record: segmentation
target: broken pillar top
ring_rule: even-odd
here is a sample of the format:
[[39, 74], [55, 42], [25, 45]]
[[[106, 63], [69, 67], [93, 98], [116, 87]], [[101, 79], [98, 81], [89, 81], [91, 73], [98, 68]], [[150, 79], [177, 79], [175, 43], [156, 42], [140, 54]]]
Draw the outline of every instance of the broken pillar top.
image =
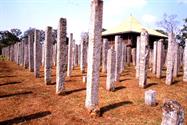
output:
[[172, 111], [178, 112], [182, 110], [182, 107], [177, 101], [173, 100], [168, 100], [166, 101], [165, 101], [163, 106], [162, 107], [163, 110], [167, 112], [174, 112]]

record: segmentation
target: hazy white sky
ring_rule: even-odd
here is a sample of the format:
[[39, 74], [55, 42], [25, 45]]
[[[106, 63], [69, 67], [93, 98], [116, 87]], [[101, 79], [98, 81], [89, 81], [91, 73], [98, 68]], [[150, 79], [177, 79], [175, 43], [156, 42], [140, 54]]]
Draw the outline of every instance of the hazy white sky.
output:
[[[57, 27], [59, 18], [62, 17], [67, 18], [68, 29], [68, 35], [71, 31], [77, 40], [80, 38], [80, 33], [83, 31], [88, 31], [89, 18], [90, 14], [90, 4], [91, 0], [0, 0], [0, 30], [9, 30], [12, 28], [18, 28], [25, 32], [29, 27], [33, 27], [44, 30], [48, 26], [52, 26], [55, 30]], [[104, 2], [103, 23], [103, 27], [107, 29], [115, 26], [127, 18], [132, 15], [136, 18], [145, 26], [153, 28], [156, 28], [155, 22], [161, 20], [164, 13], [166, 13], [169, 15], [174, 14], [178, 15], [178, 19], [181, 23], [183, 18], [187, 18], [187, 0], [103, 0]]]

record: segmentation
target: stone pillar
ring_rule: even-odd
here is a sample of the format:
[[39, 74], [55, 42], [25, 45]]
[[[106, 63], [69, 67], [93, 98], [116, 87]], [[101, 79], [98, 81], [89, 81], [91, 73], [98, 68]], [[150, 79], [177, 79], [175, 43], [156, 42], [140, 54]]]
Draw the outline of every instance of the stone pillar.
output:
[[173, 77], [174, 63], [174, 58], [175, 46], [174, 48], [175, 44], [175, 37], [173, 33], [169, 33], [168, 36], [168, 43], [167, 58], [167, 64], [166, 79], [166, 83], [167, 85], [171, 85], [173, 81]]
[[66, 19], [62, 18], [59, 21], [59, 25], [57, 33], [57, 56], [56, 73], [56, 94], [63, 94], [65, 89], [64, 85], [66, 73], [66, 54], [67, 56], [66, 51], [66, 24], [67, 26], [66, 21]]
[[112, 91], [115, 89], [114, 83], [115, 81], [115, 70], [116, 56], [115, 58], [116, 54], [116, 53], [113, 47], [112, 48], [108, 50], [107, 61], [107, 73], [106, 88], [107, 90]]
[[115, 36], [115, 48], [116, 56], [115, 71], [115, 81], [119, 81], [120, 75], [120, 71], [121, 57], [121, 41], [122, 43], [120, 36]]
[[124, 60], [125, 56], [125, 52], [123, 51], [126, 51], [126, 47], [124, 43], [122, 41], [121, 46], [121, 56], [120, 69], [120, 73], [122, 73], [124, 69], [125, 63], [125, 58]]
[[40, 72], [40, 54], [39, 56], [40, 52], [40, 44], [39, 46], [40, 42], [39, 39], [40, 41], [40, 34], [39, 30], [35, 30], [34, 33], [34, 76], [37, 78], [39, 78]]
[[157, 46], [157, 59], [156, 66], [157, 64], [156, 71], [156, 76], [157, 78], [161, 78], [162, 74], [162, 65], [163, 55], [162, 57], [163, 53], [163, 39], [162, 39], [158, 41]]
[[78, 66], [78, 58], [79, 54], [78, 47], [80, 45], [75, 44], [74, 49], [74, 66]]
[[105, 73], [107, 72], [107, 67], [106, 69], [107, 65], [107, 53], [109, 45], [108, 44], [108, 40], [107, 39], [103, 39], [102, 53], [102, 72], [106, 72]]
[[178, 76], [179, 68], [179, 46], [177, 42], [176, 42], [174, 47], [175, 49], [175, 56], [173, 57], [174, 59], [174, 66], [173, 77], [177, 77]]
[[72, 68], [72, 46], [73, 42], [72, 44], [73, 40], [73, 35], [71, 32], [70, 37], [68, 44], [68, 61], [67, 72], [67, 76], [70, 77], [71, 76]]
[[29, 64], [29, 71], [33, 72], [34, 70], [34, 59], [33, 54], [34, 54], [33, 50], [34, 36], [33, 32], [31, 32], [28, 36], [28, 48], [29, 52], [28, 50]]
[[53, 45], [52, 41], [53, 43], [52, 38], [52, 27], [49, 27], [49, 25], [46, 29], [45, 36], [45, 40], [44, 47], [45, 51], [44, 64], [44, 78], [45, 84], [50, 84], [51, 82], [51, 76], [52, 60], [52, 49]]
[[148, 62], [149, 58], [148, 60], [149, 54], [149, 47], [148, 42], [149, 44], [148, 37], [149, 37], [148, 33], [144, 28], [141, 33], [141, 38], [140, 36], [141, 41], [140, 54], [140, 67], [139, 82], [139, 86], [143, 88], [145, 88], [145, 87], [147, 83], [147, 76]]
[[132, 48], [131, 52], [132, 58], [132, 62], [135, 67], [136, 63], [136, 48]]
[[145, 104], [152, 106], [155, 106], [156, 104], [156, 91], [152, 90], [147, 90], [149, 91], [145, 91]]
[[157, 49], [157, 41], [155, 41], [153, 47], [153, 69], [152, 70], [153, 74], [156, 74], [157, 69], [156, 71], [157, 67], [157, 50], [160, 49], [158, 50], [162, 49], [160, 48]]
[[101, 49], [102, 31], [102, 26], [103, 8], [103, 1], [101, 0], [92, 0], [91, 3], [91, 13], [90, 20], [89, 35], [88, 60], [87, 77], [86, 92], [86, 96], [85, 107], [89, 110], [91, 114], [98, 115], [99, 111], [98, 107], [99, 99], [98, 101], [99, 95], [98, 96], [99, 86], [99, 76], [100, 58]]
[[28, 55], [28, 50], [29, 52], [28, 47], [28, 38], [25, 38], [24, 41], [24, 68], [28, 68], [29, 64]]
[[131, 60], [131, 48], [128, 44], [127, 49], [126, 53], [127, 52], [126, 54], [127, 56], [127, 65], [130, 66]]
[[139, 79], [140, 63], [140, 49], [141, 45], [140, 36], [137, 37], [136, 50], [137, 48], [136, 55], [136, 79]]
[[183, 60], [183, 72], [184, 70], [183, 77], [183, 81], [186, 82], [187, 82], [187, 40], [186, 38], [185, 43], [184, 53]]
[[87, 42], [88, 38], [88, 34], [87, 33], [83, 33], [81, 36], [81, 40], [80, 51], [80, 68], [83, 73], [85, 72], [85, 70], [87, 59], [87, 44], [88, 40]]
[[44, 66], [45, 54], [45, 47], [43, 46], [45, 46], [43, 42], [42, 47], [42, 66]]
[[173, 100], [167, 100], [162, 107], [162, 111], [163, 113], [161, 125], [182, 125], [186, 124], [184, 122], [184, 110], [180, 104], [177, 101]]

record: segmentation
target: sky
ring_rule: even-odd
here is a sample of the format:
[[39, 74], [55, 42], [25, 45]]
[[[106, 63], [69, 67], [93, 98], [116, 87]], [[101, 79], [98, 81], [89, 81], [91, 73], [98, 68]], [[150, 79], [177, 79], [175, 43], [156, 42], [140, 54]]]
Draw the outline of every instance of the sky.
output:
[[[59, 19], [62, 17], [67, 19], [67, 33], [74, 33], [75, 40], [80, 40], [80, 36], [81, 32], [87, 32], [88, 30], [90, 15], [90, 6], [91, 0], [0, 0], [0, 31], [7, 30], [14, 28], [18, 28], [22, 30], [22, 32], [26, 30], [30, 27], [45, 30], [47, 26], [51, 26], [55, 29], [57, 29]], [[146, 27], [155, 28], [153, 29], [158, 29], [156, 22], [160, 21], [165, 13], [168, 15], [177, 15], [177, 20], [182, 24], [184, 18], [187, 18], [187, 0], [103, 0], [104, 4], [103, 9], [103, 28], [108, 29], [114, 27], [122, 22], [126, 19], [131, 15], [135, 17], [140, 23]]]

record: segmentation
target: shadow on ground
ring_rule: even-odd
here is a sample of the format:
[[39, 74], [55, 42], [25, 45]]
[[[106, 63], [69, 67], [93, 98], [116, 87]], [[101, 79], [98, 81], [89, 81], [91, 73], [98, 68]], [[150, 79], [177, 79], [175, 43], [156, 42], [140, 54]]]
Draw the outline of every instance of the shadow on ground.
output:
[[49, 111], [43, 111], [45, 112], [40, 112], [33, 114], [25, 116], [22, 116], [7, 120], [3, 121], [0, 121], [0, 125], [9, 125], [18, 124], [28, 121], [32, 121], [30, 120], [41, 118], [51, 114], [51, 112]]
[[120, 102], [112, 104], [102, 107], [101, 108], [100, 110], [101, 112], [100, 111], [101, 115], [100, 113], [101, 116], [106, 112], [114, 109], [125, 105], [133, 104], [133, 102], [129, 101], [123, 101], [121, 102]]

